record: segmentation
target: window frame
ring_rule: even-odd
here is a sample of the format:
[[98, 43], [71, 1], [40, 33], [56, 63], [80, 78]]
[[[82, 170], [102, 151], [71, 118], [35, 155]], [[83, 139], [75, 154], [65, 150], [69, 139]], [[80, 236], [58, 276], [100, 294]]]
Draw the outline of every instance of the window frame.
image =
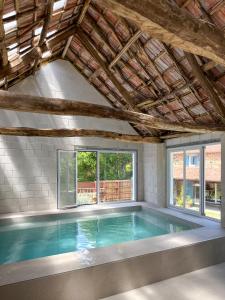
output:
[[[166, 157], [167, 161], [167, 172], [166, 170], [167, 178], [167, 207], [173, 209], [177, 210], [193, 215], [195, 215], [213, 220], [217, 222], [221, 222], [221, 219], [216, 219], [205, 215], [205, 186], [206, 182], [205, 177], [205, 148], [208, 146], [216, 145], [220, 144], [222, 146], [221, 140], [211, 141], [202, 143], [198, 143], [169, 146], [167, 148], [167, 153]], [[186, 192], [186, 151], [191, 150], [197, 150], [198, 148], [200, 151], [200, 160], [199, 164], [200, 172], [200, 176], [199, 180], [200, 184], [200, 205], [199, 212], [189, 209], [185, 207], [185, 200], [183, 207], [179, 207], [171, 204], [171, 196], [173, 191], [172, 188], [172, 181], [171, 154], [178, 152], [184, 152], [183, 163], [184, 165], [183, 170], [184, 174], [183, 178], [184, 182], [184, 199]], [[222, 160], [222, 148], [221, 149], [221, 162]], [[222, 164], [221, 166], [221, 176], [222, 174]]]
[[[80, 152], [96, 152], [97, 154], [97, 172], [96, 176], [97, 186], [97, 199], [96, 203], [92, 204], [86, 204], [89, 205], [110, 204], [121, 203], [130, 203], [135, 202], [137, 201], [138, 187], [138, 178], [137, 174], [138, 170], [138, 152], [137, 150], [129, 149], [122, 149], [100, 148], [95, 148], [89, 147], [81, 148], [77, 147], [73, 150], [68, 150], [58, 149], [57, 152], [57, 208], [60, 209], [70, 208], [75, 207], [77, 206], [76, 202], [77, 196], [77, 189], [76, 187], [75, 194], [75, 204], [71, 206], [66, 206], [62, 207], [60, 204], [60, 152], [67, 151], [74, 153], [76, 156], [76, 180], [75, 185], [77, 188], [77, 153]], [[116, 201], [113, 201], [101, 202], [100, 197], [100, 161], [99, 156], [100, 158], [100, 153], [127, 153], [132, 154], [133, 160], [133, 167], [132, 188], [133, 186], [132, 200], [128, 200], [120, 199]]]

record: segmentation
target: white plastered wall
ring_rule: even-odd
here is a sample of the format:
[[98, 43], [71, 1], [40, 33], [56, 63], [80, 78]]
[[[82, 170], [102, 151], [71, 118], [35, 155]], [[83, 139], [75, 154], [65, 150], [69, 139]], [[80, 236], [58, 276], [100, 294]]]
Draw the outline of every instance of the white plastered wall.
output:
[[166, 207], [166, 164], [165, 166], [166, 161], [166, 157], [165, 144], [145, 144], [143, 153], [144, 165], [144, 200], [152, 206], [157, 207]]
[[[74, 146], [111, 148], [114, 149], [130, 149], [138, 151], [138, 200], [143, 200], [143, 146], [139, 144], [126, 143], [96, 138], [42, 138], [12, 137], [0, 136], [0, 213], [55, 209], [57, 204], [57, 149], [73, 150]], [[76, 100], [105, 105], [109, 105], [105, 98], [94, 89], [75, 69], [68, 61], [58, 60], [43, 67], [33, 76], [27, 78], [10, 89], [11, 92], [49, 97]], [[55, 116], [26, 113], [18, 113], [4, 110], [0, 112], [0, 126], [21, 126], [43, 128], [75, 128], [98, 129], [118, 132], [130, 134], [136, 134], [133, 128], [126, 122], [107, 119], [100, 119], [84, 117]]]

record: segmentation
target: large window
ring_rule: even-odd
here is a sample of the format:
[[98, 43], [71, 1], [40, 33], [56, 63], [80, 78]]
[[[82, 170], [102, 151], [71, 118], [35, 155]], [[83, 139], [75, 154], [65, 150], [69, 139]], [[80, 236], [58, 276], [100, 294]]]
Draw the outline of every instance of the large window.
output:
[[172, 149], [168, 150], [169, 174], [168, 173], [169, 187], [169, 202], [170, 206], [174, 206], [179, 208], [183, 208], [215, 219], [220, 219], [221, 193], [221, 144], [208, 144], [210, 145], [205, 145], [193, 147], [185, 147], [181, 149]]
[[100, 201], [102, 202], [124, 200], [124, 201], [128, 200], [132, 200], [134, 197], [133, 173], [134, 171], [133, 157], [133, 153], [127, 153], [119, 152], [121, 153], [109, 152], [101, 152], [99, 157], [100, 183], [99, 181], [100, 187]]
[[58, 205], [59, 208], [69, 207], [77, 205], [90, 204], [95, 204], [101, 202], [128, 201], [135, 201], [136, 155], [135, 151], [126, 151], [96, 150], [64, 151], [60, 150], [58, 153]]

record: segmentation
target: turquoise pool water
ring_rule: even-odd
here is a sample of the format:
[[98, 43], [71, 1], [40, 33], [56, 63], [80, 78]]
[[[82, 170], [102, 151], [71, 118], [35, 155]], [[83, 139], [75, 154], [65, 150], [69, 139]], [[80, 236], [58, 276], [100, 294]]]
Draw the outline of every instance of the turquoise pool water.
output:
[[0, 264], [5, 264], [37, 258], [86, 249], [102, 247], [108, 246], [133, 240], [137, 240], [190, 229], [194, 227], [188, 223], [181, 223], [175, 219], [173, 219], [152, 213], [141, 212], [116, 213], [82, 218], [76, 219], [77, 218], [59, 216], [57, 220], [43, 221], [33, 218], [31, 222], [20, 223], [13, 225], [4, 225], [0, 226]]

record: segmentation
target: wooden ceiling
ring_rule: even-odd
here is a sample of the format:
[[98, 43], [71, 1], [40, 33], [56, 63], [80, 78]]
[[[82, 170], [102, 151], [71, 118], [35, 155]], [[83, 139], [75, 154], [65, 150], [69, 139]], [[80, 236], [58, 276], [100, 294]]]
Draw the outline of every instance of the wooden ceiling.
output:
[[[224, 34], [225, 22], [225, 0], [163, 0], [159, 1], [151, 0], [47, 0], [2, 0], [0, 4], [0, 88], [6, 90], [14, 84], [37, 71], [41, 64], [60, 58], [69, 60], [74, 66], [108, 101], [117, 110], [141, 116], [150, 116], [149, 123], [141, 122], [127, 118], [138, 133], [143, 137], [155, 137], [163, 139], [173, 136], [176, 131], [182, 132], [204, 132], [225, 129], [225, 42]], [[0, 109], [1, 107], [1, 97], [5, 96], [0, 93]], [[7, 133], [1, 128], [0, 134]], [[153, 138], [148, 141], [158, 140]]]

